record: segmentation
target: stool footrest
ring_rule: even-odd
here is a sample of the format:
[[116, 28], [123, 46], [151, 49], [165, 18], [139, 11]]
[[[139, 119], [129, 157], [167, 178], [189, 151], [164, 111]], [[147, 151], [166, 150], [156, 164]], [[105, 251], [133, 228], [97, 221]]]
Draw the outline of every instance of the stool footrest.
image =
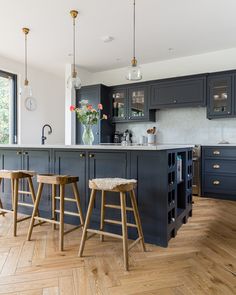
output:
[[41, 217], [35, 216], [34, 219], [40, 221], [48, 222], [54, 224], [60, 224], [60, 222], [52, 219], [49, 219]]
[[131, 243], [128, 249], [129, 250], [133, 248], [136, 244], [142, 240], [142, 237], [137, 238], [133, 243]]
[[30, 216], [28, 216], [17, 220], [16, 222], [18, 223], [29, 219], [32, 217]]
[[71, 229], [64, 232], [64, 236], [65, 235], [72, 232], [77, 229], [78, 229], [84, 225], [80, 225], [75, 227], [74, 227]]
[[[80, 217], [80, 214], [78, 213], [68, 211], [64, 211], [64, 214], [67, 215]], [[55, 210], [56, 213], [60, 214], [61, 213], [60, 210]]]
[[[76, 200], [72, 198], [64, 198], [64, 201], [73, 202], [77, 203], [76, 202]], [[55, 199], [60, 200], [60, 197], [55, 197]]]
[[[107, 223], [119, 225], [122, 225], [122, 222], [120, 221], [109, 219], [104, 219], [104, 222]], [[135, 224], [127, 223], [125, 224], [129, 227], [132, 227], [137, 228], [137, 225]]]
[[[117, 205], [107, 204], [103, 205], [107, 208], [117, 209], [121, 210], [121, 206]], [[129, 211], [134, 211], [132, 207], [126, 207], [126, 210]]]
[[120, 235], [116, 234], [103, 231], [99, 230], [87, 229], [87, 233], [88, 232], [101, 235], [109, 236], [115, 238], [122, 239], [124, 238]]
[[20, 194], [32, 195], [32, 193], [28, 191], [24, 191], [20, 190], [17, 192]]
[[33, 204], [27, 203], [18, 202], [18, 205], [21, 206], [29, 207], [33, 208], [35, 206]]
[[13, 210], [10, 210], [1, 208], [0, 211], [0, 213], [13, 213]]

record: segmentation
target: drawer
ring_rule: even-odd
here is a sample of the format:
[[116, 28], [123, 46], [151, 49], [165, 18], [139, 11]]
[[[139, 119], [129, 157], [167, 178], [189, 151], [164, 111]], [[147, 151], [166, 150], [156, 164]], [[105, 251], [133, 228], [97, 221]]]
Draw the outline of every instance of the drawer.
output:
[[203, 149], [204, 153], [203, 155], [206, 157], [223, 158], [235, 158], [236, 161], [236, 147], [229, 147], [231, 148], [225, 147], [220, 147], [217, 146], [213, 147], [205, 148]]
[[227, 194], [232, 193], [236, 193], [236, 176], [232, 175], [230, 175], [224, 176], [216, 174], [204, 174], [203, 177], [202, 182], [203, 180], [203, 191], [207, 192], [218, 193], [223, 193]]
[[213, 159], [209, 159], [205, 160], [205, 173], [227, 173], [236, 174], [236, 160], [231, 160]]

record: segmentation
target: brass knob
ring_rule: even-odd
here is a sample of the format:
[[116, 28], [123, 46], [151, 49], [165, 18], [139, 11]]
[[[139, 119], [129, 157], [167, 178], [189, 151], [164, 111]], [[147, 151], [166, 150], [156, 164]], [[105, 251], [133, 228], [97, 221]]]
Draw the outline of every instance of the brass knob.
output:
[[95, 156], [93, 154], [89, 154], [89, 158], [93, 158]]
[[218, 150], [214, 150], [213, 153], [215, 155], [220, 155], [220, 151]]
[[220, 167], [220, 165], [218, 164], [214, 164], [213, 167], [215, 169], [219, 169]]
[[172, 101], [175, 103], [177, 103], [177, 100], [175, 99]]
[[220, 183], [220, 181], [216, 180], [214, 181], [213, 182], [214, 185], [219, 185]]
[[84, 153], [80, 153], [80, 157], [83, 158], [85, 157], [85, 154]]
[[175, 218], [171, 218], [171, 222], [175, 222]]

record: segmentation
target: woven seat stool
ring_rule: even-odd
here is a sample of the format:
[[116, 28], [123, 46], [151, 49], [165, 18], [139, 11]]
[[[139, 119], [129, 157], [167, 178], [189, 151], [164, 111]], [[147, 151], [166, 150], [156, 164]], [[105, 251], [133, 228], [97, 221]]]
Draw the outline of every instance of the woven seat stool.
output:
[[[128, 251], [139, 242], [141, 243], [142, 249], [145, 252], [145, 246], [143, 233], [134, 190], [138, 181], [132, 180], [116, 178], [101, 178], [99, 179], [94, 179], [89, 181], [89, 187], [91, 190], [91, 194], [87, 213], [80, 246], [79, 252], [79, 256], [82, 257], [86, 240], [92, 237], [93, 235], [98, 234], [101, 236], [101, 240], [102, 242], [105, 236], [109, 236], [115, 238], [122, 239], [123, 243], [124, 266], [125, 270], [129, 270], [128, 255]], [[96, 196], [96, 191], [102, 191], [101, 204], [100, 230], [90, 229], [89, 226], [91, 216]], [[105, 208], [110, 208], [117, 209], [121, 210], [121, 221], [105, 219]], [[106, 204], [106, 192], [115, 192], [119, 194], [120, 200], [120, 206], [110, 204]], [[116, 224], [122, 226], [122, 235], [115, 234], [110, 232], [104, 231], [104, 227], [105, 223]], [[128, 238], [127, 227], [135, 227], [138, 232], [138, 238], [130, 245], [128, 250]], [[127, 223], [127, 211], [133, 211], [135, 219], [135, 224]], [[130, 196], [132, 207], [126, 207], [126, 192]], [[87, 233], [93, 233], [88, 238]]]
[[[33, 208], [34, 207], [35, 199], [36, 199], [33, 184], [32, 179], [36, 174], [36, 173], [32, 171], [20, 170], [0, 170], [0, 186], [1, 184], [3, 179], [7, 179], [10, 180], [11, 184], [11, 194], [12, 210], [4, 209], [3, 206], [1, 198], [0, 199], [0, 215], [6, 216], [4, 215], [7, 213], [13, 213], [13, 235], [16, 236], [17, 234], [17, 223], [21, 222], [30, 218], [32, 217], [30, 216], [24, 217], [20, 219], [17, 218], [18, 208], [18, 206], [32, 207]], [[25, 190], [19, 190], [19, 181], [22, 179], [26, 179], [29, 187], [29, 191]], [[32, 200], [32, 204], [30, 203], [23, 202], [19, 202], [19, 194], [29, 196], [31, 196]]]
[[[64, 251], [64, 235], [69, 233], [83, 226], [84, 222], [77, 183], [80, 179], [78, 177], [65, 175], [43, 174], [37, 176], [37, 181], [39, 185], [37, 193], [36, 200], [31, 220], [28, 233], [27, 240], [30, 241], [33, 229], [33, 228], [39, 224], [34, 224], [35, 220], [41, 221], [41, 224], [47, 222], [53, 224], [53, 229], [55, 229], [56, 225], [59, 225], [59, 247], [60, 251]], [[37, 214], [42, 194], [42, 191], [45, 184], [51, 185], [52, 189], [52, 218], [42, 218]], [[74, 216], [79, 217], [80, 221], [80, 225], [73, 228], [65, 232], [64, 229], [64, 215]], [[76, 203], [78, 212], [65, 211], [64, 206], [65, 202], [72, 202]], [[65, 185], [71, 185], [73, 190], [74, 198], [70, 197], [65, 197]], [[60, 204], [60, 210], [56, 210], [56, 200], [59, 200]], [[59, 186], [59, 196], [56, 196], [56, 187]], [[60, 214], [60, 219], [61, 220], [57, 221], [57, 214]]]

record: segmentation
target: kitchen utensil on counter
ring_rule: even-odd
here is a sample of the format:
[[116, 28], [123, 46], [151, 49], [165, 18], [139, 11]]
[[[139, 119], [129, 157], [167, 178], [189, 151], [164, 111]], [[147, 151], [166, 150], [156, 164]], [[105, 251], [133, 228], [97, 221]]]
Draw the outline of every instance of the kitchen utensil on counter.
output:
[[155, 135], [156, 131], [156, 127], [154, 125], [154, 127], [147, 130], [148, 138], [148, 144], [153, 145], [156, 143], [156, 133]]
[[121, 137], [121, 141], [122, 145], [130, 145], [132, 142], [132, 135], [131, 131], [127, 129], [123, 134], [122, 139]]

